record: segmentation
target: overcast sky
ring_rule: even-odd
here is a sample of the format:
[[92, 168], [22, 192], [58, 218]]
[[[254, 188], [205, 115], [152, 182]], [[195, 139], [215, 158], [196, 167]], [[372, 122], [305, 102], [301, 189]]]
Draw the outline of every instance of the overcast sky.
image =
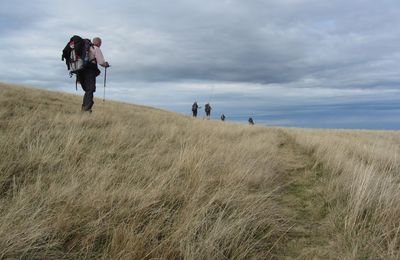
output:
[[[107, 72], [107, 83], [106, 98], [158, 107], [186, 114], [190, 113], [191, 105], [196, 99], [202, 107], [208, 100], [213, 108], [212, 114], [216, 119], [224, 112], [228, 120], [246, 121], [251, 115], [257, 123], [272, 125], [300, 127], [390, 129], [400, 129], [400, 2], [396, 0], [248, 0], [179, 0], [175, 1], [159, 0], [115, 1], [0, 0], [0, 81], [31, 85], [53, 90], [75, 93], [74, 80], [69, 78], [65, 63], [61, 61], [61, 51], [71, 36], [77, 34], [86, 38], [101, 37], [103, 54], [112, 66]], [[103, 72], [98, 79], [96, 96], [101, 97], [103, 93]]]

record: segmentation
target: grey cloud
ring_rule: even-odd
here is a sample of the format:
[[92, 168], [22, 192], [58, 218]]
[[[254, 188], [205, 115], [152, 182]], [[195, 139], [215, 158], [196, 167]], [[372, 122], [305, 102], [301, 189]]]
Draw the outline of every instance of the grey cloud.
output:
[[[398, 56], [391, 55], [397, 51], [399, 32], [389, 26], [400, 19], [396, 10], [397, 3], [390, 1], [377, 4], [371, 1], [337, 1], [330, 3], [310, 0], [306, 1], [255, 1], [251, 3], [240, 1], [179, 1], [172, 3], [164, 1], [152, 1], [114, 4], [104, 1], [97, 1], [98, 8], [96, 12], [89, 12], [84, 19], [96, 21], [94, 28], [82, 30], [81, 26], [84, 18], [70, 16], [73, 4], [63, 4], [57, 5], [44, 1], [39, 1], [30, 17], [43, 21], [29, 26], [41, 31], [44, 37], [49, 37], [48, 32], [55, 31], [52, 36], [61, 46], [74, 32], [90, 37], [101, 34], [105, 38], [104, 45], [105, 55], [115, 66], [115, 74], [122, 80], [154, 81], [205, 80], [270, 83], [286, 83], [300, 81], [305, 78], [316, 78], [328, 83], [338, 77], [350, 78], [362, 74], [364, 79], [359, 84], [367, 84], [364, 74], [373, 72], [368, 63], [391, 59], [391, 64], [400, 61]], [[349, 87], [355, 83], [348, 80], [349, 84], [340, 80], [335, 87]], [[89, 9], [94, 3], [86, 2], [80, 4], [80, 8]], [[18, 11], [18, 15], [26, 15], [27, 12]], [[12, 2], [6, 2], [9, 9]], [[346, 71], [351, 71], [351, 75], [346, 75]], [[383, 17], [382, 12], [389, 13]]]
[[[286, 17], [288, 27], [278, 27], [282, 22], [283, 18], [269, 15], [268, 9], [264, 12], [253, 7], [254, 16], [245, 15], [236, 10], [233, 16], [221, 17], [217, 16], [208, 10], [201, 12], [193, 19], [186, 22], [181, 18], [176, 22], [158, 23], [153, 30], [161, 30], [167, 33], [173, 45], [167, 46], [152, 46], [150, 55], [158, 56], [161, 63], [141, 66], [140, 62], [135, 68], [144, 79], [152, 80], [197, 79], [269, 83], [274, 82], [280, 83], [296, 81], [308, 75], [318, 78], [320, 74], [328, 76], [332, 69], [352, 69], [369, 61], [378, 61], [384, 59], [392, 53], [398, 34], [376, 31], [377, 35], [371, 35], [370, 29], [365, 32], [356, 30], [361, 28], [340, 32], [340, 28], [346, 25], [335, 22], [339, 28], [333, 33], [323, 30], [317, 31], [308, 24], [315, 24], [320, 21], [310, 21], [303, 16]], [[331, 16], [336, 16], [336, 21], [341, 19], [350, 26], [352, 22], [346, 15], [342, 15], [338, 9], [338, 13], [332, 13]], [[139, 48], [131, 52], [148, 53], [148, 48], [145, 52]], [[368, 67], [360, 67], [358, 71], [368, 71]], [[382, 26], [386, 27], [388, 21], [382, 21]], [[350, 6], [350, 12], [358, 6]], [[168, 17], [168, 11], [175, 13], [169, 9], [166, 12]], [[230, 14], [228, 6], [226, 13]], [[238, 21], [242, 16], [246, 18]]]
[[[5, 62], [0, 63], [0, 80], [40, 85], [49, 89], [58, 89], [74, 92], [74, 81], [68, 77], [64, 63], [60, 61], [61, 50], [72, 35], [77, 34], [87, 37], [99, 36], [103, 38], [103, 53], [112, 66], [109, 71], [109, 98], [162, 107], [186, 112], [186, 108], [195, 98], [203, 102], [211, 98], [217, 112], [229, 110], [249, 114], [252, 110], [259, 114], [274, 111], [298, 110], [302, 105], [317, 110], [316, 106], [339, 104], [356, 104], [365, 109], [359, 102], [392, 102], [400, 97], [396, 89], [400, 82], [398, 67], [400, 56], [398, 45], [400, 38], [400, 4], [393, 0], [374, 1], [370, 0], [336, 1], [302, 0], [251, 1], [231, 0], [218, 1], [179, 0], [174, 2], [162, 0], [134, 1], [80, 1], [56, 2], [48, 0], [27, 1], [17, 0], [1, 0], [0, 5], [0, 30], [2, 37], [0, 44], [0, 59]], [[77, 5], [80, 10], [92, 10], [82, 15], [76, 12]], [[210, 94], [210, 86], [216, 85], [214, 93]], [[325, 109], [341, 110], [332, 106]], [[294, 122], [290, 119], [279, 122]]]

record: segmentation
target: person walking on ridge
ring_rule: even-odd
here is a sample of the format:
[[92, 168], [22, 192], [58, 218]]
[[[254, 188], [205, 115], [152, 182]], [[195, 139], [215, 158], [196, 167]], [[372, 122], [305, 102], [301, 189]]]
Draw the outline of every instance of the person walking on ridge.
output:
[[208, 102], [205, 106], [205, 110], [207, 119], [211, 119], [210, 118], [211, 109], [212, 109], [209, 103]]
[[82, 111], [92, 112], [92, 108], [94, 103], [93, 98], [93, 94], [96, 90], [96, 78], [100, 73], [98, 66], [99, 65], [105, 68], [110, 67], [109, 63], [105, 61], [104, 57], [100, 48], [102, 41], [100, 37], [96, 37], [92, 39], [93, 46], [89, 50], [89, 58], [90, 62], [88, 66], [83, 70], [77, 74], [77, 80], [81, 83], [82, 88], [85, 92], [83, 99], [82, 107]]
[[192, 111], [193, 117], [197, 117], [197, 113], [199, 108], [200, 108], [197, 103], [197, 101], [195, 101], [192, 106]]
[[248, 121], [250, 125], [254, 125], [254, 121], [253, 121], [252, 117], [249, 117]]

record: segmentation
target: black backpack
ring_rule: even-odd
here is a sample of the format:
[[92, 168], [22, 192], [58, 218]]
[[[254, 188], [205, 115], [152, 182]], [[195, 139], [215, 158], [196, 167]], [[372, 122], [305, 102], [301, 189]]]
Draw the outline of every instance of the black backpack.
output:
[[76, 74], [81, 71], [85, 69], [90, 63], [89, 56], [89, 49], [94, 46], [89, 39], [84, 39], [79, 36], [74, 35], [66, 45], [62, 52], [62, 62], [65, 58], [66, 65], [72, 78], [72, 74]]

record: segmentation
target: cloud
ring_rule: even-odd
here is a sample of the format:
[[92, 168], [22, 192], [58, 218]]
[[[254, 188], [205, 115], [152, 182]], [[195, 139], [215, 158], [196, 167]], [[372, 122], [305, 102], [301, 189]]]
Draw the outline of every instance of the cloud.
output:
[[275, 110], [288, 108], [295, 109], [311, 102], [322, 106], [326, 103], [333, 104], [372, 102], [379, 99], [382, 104], [398, 97], [400, 51], [397, 46], [400, 39], [400, 30], [397, 25], [400, 21], [400, 4], [393, 0], [376, 1], [368, 0], [344, 1], [291, 0], [269, 1], [255, 0], [250, 2], [235, 0], [216, 1], [180, 0], [172, 2], [163, 0], [133, 1], [63, 1], [38, 0], [28, 2], [20, 0], [2, 0], [0, 4], [0, 32], [2, 36], [0, 47], [0, 65], [0, 80], [5, 81], [39, 85], [51, 89], [74, 90], [74, 81], [69, 78], [64, 63], [60, 61], [61, 51], [71, 35], [77, 34], [91, 38], [98, 35], [103, 38], [103, 53], [112, 66], [109, 71], [109, 96], [117, 99], [168, 108], [177, 111], [186, 111], [184, 107], [195, 99], [204, 101], [211, 99], [224, 110], [248, 113], [252, 111]]

